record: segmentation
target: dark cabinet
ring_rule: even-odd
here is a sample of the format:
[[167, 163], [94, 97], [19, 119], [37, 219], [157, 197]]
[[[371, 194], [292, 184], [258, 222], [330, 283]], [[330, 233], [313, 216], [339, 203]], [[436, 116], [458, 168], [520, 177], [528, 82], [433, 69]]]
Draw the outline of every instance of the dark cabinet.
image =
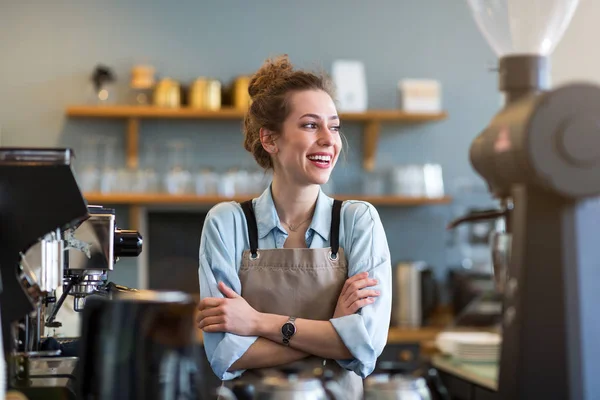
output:
[[182, 291], [194, 295], [199, 295], [199, 278], [198, 274], [199, 260], [199, 250], [201, 234], [206, 214], [201, 212], [153, 212], [148, 213], [148, 236], [147, 241], [149, 245], [148, 268], [148, 287], [153, 290]]
[[438, 370], [439, 375], [450, 395], [452, 400], [501, 400], [500, 395], [495, 391], [485, 388], [474, 383], [439, 369]]

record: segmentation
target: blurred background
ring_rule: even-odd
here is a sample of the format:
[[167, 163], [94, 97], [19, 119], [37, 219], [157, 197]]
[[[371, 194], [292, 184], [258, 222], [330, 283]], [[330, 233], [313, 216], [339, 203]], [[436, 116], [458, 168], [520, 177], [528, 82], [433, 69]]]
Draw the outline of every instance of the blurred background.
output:
[[[471, 225], [447, 231], [446, 223], [470, 210], [495, 207], [482, 180], [472, 172], [468, 155], [469, 145], [503, 104], [497, 89], [496, 58], [475, 25], [465, 0], [284, 1], [267, 0], [179, 1], [144, 0], [2, 1], [0, 17], [0, 146], [67, 146], [75, 149], [77, 178], [90, 203], [116, 207], [119, 226], [142, 231], [146, 243], [142, 258], [121, 260], [108, 279], [132, 287], [197, 291], [197, 255], [202, 223], [207, 210], [218, 201], [246, 199], [261, 191], [268, 180], [242, 146], [241, 124], [244, 107], [244, 78], [252, 74], [266, 58], [286, 53], [297, 67], [332, 73], [341, 92], [342, 129], [347, 140], [346, 157], [339, 162], [325, 191], [334, 197], [371, 199], [382, 217], [394, 264], [419, 261], [429, 267], [442, 289], [441, 302], [451, 301], [445, 282], [451, 270], [491, 271], [486, 235], [491, 227]], [[600, 5], [584, 0], [553, 57], [553, 83], [579, 78], [597, 80], [599, 59], [581, 48], [594, 34], [584, 20], [600, 16]], [[577, 59], [585, 57], [587, 70], [579, 69]], [[370, 165], [363, 157], [371, 152]]]

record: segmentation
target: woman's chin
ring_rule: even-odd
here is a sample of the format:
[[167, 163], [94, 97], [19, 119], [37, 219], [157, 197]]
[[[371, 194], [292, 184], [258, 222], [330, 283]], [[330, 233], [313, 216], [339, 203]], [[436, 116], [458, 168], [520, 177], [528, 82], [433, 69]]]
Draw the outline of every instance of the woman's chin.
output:
[[329, 181], [329, 175], [325, 176], [314, 177], [311, 179], [311, 183], [319, 185], [324, 185], [328, 183]]

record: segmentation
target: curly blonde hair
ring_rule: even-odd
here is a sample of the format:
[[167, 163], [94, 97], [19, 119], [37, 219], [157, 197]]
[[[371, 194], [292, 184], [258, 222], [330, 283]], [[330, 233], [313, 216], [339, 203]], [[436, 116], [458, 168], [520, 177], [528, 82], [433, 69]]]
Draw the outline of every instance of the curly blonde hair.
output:
[[287, 55], [282, 55], [272, 59], [267, 59], [251, 79], [248, 90], [252, 100], [251, 106], [245, 116], [243, 129], [244, 137], [244, 148], [253, 155], [257, 163], [264, 169], [274, 168], [270, 154], [263, 148], [260, 138], [260, 129], [265, 128], [276, 134], [281, 132], [282, 126], [290, 111], [288, 99], [290, 93], [308, 90], [322, 90], [334, 98], [334, 89], [331, 80], [324, 74], [317, 74], [294, 69]]

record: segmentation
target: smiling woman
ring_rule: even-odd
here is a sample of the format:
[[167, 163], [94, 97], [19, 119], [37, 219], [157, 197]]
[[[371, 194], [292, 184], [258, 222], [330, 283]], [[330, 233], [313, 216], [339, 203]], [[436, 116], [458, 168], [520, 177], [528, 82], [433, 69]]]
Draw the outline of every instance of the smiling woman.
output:
[[337, 201], [325, 195], [319, 187], [328, 181], [341, 151], [340, 122], [335, 105], [330, 81], [323, 77], [294, 69], [286, 55], [266, 62], [252, 78], [249, 88], [252, 103], [244, 122], [245, 147], [262, 167], [273, 169], [273, 182], [260, 197], [239, 204], [234, 202], [221, 203], [211, 209], [205, 220], [200, 246], [200, 297], [198, 325], [203, 331], [207, 357], [216, 375], [225, 382], [262, 368], [276, 367], [300, 360], [332, 369], [345, 390], [347, 399], [362, 399], [362, 379], [370, 374], [386, 343], [391, 311], [391, 269], [389, 249], [378, 213], [371, 204], [361, 201]]

